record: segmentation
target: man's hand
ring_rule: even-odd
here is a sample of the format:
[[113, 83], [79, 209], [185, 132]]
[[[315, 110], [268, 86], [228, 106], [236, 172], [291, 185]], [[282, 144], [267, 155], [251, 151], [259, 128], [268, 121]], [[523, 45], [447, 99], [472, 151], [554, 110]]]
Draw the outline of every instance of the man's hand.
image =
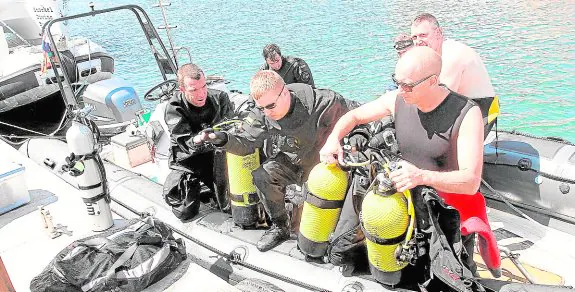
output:
[[217, 131], [212, 130], [214, 129], [209, 128], [202, 131], [197, 135], [193, 137], [193, 142], [197, 144], [206, 143], [206, 142], [211, 143], [217, 146], [221, 146], [227, 143], [228, 138], [226, 133], [225, 132]]
[[349, 143], [353, 150], [358, 151], [363, 151], [365, 150], [367, 145], [368, 145], [368, 138], [361, 134], [355, 134], [348, 139], [349, 141]]
[[418, 168], [412, 164], [405, 161], [400, 161], [398, 164], [398, 168], [390, 173], [390, 178], [394, 184], [398, 192], [402, 192], [424, 184], [424, 171]]
[[343, 158], [343, 149], [339, 141], [331, 136], [329, 136], [326, 142], [320, 151], [320, 161], [330, 164], [335, 164], [339, 162], [342, 165], [344, 165]]

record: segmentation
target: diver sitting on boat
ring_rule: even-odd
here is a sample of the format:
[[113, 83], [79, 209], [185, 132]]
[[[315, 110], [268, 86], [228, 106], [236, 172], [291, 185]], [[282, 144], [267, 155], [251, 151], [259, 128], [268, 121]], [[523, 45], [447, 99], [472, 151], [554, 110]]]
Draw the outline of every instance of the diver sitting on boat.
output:
[[[388, 116], [393, 116], [395, 120], [395, 135], [402, 158], [397, 167], [389, 176], [395, 188], [401, 193], [419, 186], [428, 186], [434, 188], [440, 194], [447, 194], [452, 197], [481, 196], [477, 191], [481, 180], [483, 137], [481, 114], [479, 107], [467, 97], [458, 94], [439, 84], [439, 78], [442, 68], [442, 58], [430, 48], [422, 47], [415, 47], [406, 52], [397, 63], [393, 78], [399, 87], [398, 91], [390, 92], [377, 99], [349, 112], [338, 121], [320, 152], [321, 160], [330, 163], [343, 162], [343, 150], [339, 141], [356, 126], [378, 120]], [[461, 257], [466, 266], [472, 273], [477, 272], [473, 258], [474, 233], [463, 239], [466, 252], [462, 253]], [[500, 263], [495, 260], [494, 269]]]
[[282, 56], [279, 46], [275, 44], [269, 44], [264, 47], [262, 54], [266, 63], [261, 66], [260, 70], [273, 70], [281, 76], [286, 84], [297, 83], [305, 83], [315, 88], [313, 77], [310, 69], [307, 63], [303, 59], [290, 56]]
[[[200, 201], [209, 202], [216, 194], [216, 200], [221, 208], [225, 207], [225, 199], [220, 199], [223, 194], [218, 194], [219, 190], [215, 186], [214, 167], [218, 167], [218, 163], [214, 163], [214, 148], [207, 144], [199, 145], [193, 143], [192, 138], [201, 131], [227, 118], [231, 118], [235, 116], [234, 110], [227, 93], [215, 89], [207, 88], [204, 72], [195, 64], [189, 63], [180, 67], [177, 73], [179, 91], [176, 91], [169, 101], [165, 113], [165, 120], [170, 132], [171, 140], [169, 166], [171, 170], [165, 181], [163, 195], [166, 202], [170, 205], [175, 216], [182, 220], [186, 220], [195, 216], [199, 211]], [[202, 189], [201, 182], [204, 186]]]
[[223, 147], [228, 153], [243, 155], [252, 153], [258, 148], [266, 146], [265, 151], [268, 159], [252, 173], [257, 192], [273, 224], [257, 243], [257, 248], [261, 251], [266, 251], [278, 245], [290, 237], [289, 219], [285, 206], [285, 198], [286, 186], [293, 184], [302, 184], [307, 178], [311, 170], [319, 161], [319, 149], [333, 128], [334, 122], [351, 109], [357, 107], [357, 103], [347, 100], [337, 93], [328, 89], [315, 89], [308, 85], [299, 83], [286, 85], [279, 73], [269, 70], [256, 72], [250, 83], [250, 90], [256, 106], [243, 121], [240, 131], [236, 133], [218, 132], [204, 133], [193, 138], [196, 143], [210, 142], [215, 145]]

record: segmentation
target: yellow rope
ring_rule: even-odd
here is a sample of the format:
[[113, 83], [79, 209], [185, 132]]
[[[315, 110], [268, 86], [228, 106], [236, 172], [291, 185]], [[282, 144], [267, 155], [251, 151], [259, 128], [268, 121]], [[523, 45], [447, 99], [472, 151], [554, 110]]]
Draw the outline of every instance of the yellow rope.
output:
[[221, 130], [221, 127], [225, 125], [237, 123], [241, 122], [241, 120], [237, 119], [233, 120], [231, 120], [223, 121], [217, 124], [212, 127], [215, 130]]

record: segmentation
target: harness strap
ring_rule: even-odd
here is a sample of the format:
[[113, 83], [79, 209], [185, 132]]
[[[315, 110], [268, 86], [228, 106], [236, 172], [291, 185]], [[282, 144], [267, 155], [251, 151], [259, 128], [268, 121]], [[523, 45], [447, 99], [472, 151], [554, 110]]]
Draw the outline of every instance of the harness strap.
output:
[[238, 195], [234, 194], [230, 194], [230, 199], [235, 202], [250, 204], [254, 204], [259, 202], [259, 198], [257, 194], [253, 193], [249, 193], [245, 194]]
[[393, 245], [401, 243], [405, 238], [407, 234], [407, 229], [400, 235], [396, 237], [387, 239], [381, 238], [371, 234], [366, 230], [362, 222], [361, 221], [360, 226], [362, 231], [366, 238], [371, 241], [377, 244], [382, 245]]
[[344, 200], [327, 200], [320, 198], [316, 196], [311, 192], [308, 192], [306, 199], [306, 202], [312, 205], [322, 209], [337, 209], [342, 208], [344, 204]]

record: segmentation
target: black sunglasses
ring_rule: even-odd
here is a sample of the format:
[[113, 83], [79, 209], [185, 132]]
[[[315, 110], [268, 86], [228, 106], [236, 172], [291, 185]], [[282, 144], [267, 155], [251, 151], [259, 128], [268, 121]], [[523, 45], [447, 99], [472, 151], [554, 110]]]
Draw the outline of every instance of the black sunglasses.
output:
[[395, 78], [395, 73], [392, 74], [392, 79], [395, 84], [399, 87], [403, 88], [404, 91], [408, 92], [412, 92], [413, 88], [418, 85], [435, 75], [437, 74], [432, 74], [418, 81], [410, 83], [406, 83], [400, 82]]
[[285, 82], [280, 92], [276, 98], [274, 102], [264, 106], [254, 106], [261, 111], [264, 111], [265, 109], [270, 110], [274, 109], [277, 105], [277, 102], [279, 98], [282, 94], [285, 87]]

